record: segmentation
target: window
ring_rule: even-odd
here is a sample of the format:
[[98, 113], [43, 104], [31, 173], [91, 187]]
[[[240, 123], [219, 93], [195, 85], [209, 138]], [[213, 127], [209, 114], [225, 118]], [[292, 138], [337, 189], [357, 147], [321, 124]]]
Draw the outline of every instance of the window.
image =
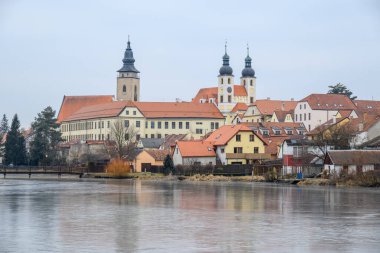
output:
[[183, 123], [181, 122], [179, 122], [179, 129], [182, 129], [183, 127]]
[[237, 142], [240, 142], [241, 140], [241, 135], [236, 135], [236, 137], [235, 137]]
[[275, 135], [280, 135], [282, 133], [280, 132], [282, 131], [278, 130], [273, 131], [275, 132]]
[[126, 110], [125, 114], [128, 115], [129, 115], [129, 110]]
[[125, 137], [125, 140], [129, 140], [129, 134], [127, 132], [124, 137]]
[[231, 103], [231, 95], [228, 95], [228, 102]]
[[302, 114], [300, 114], [300, 121], [302, 121]]
[[300, 111], [302, 108], [302, 104], [300, 104], [299, 108], [300, 106]]
[[215, 122], [215, 129], [218, 129], [219, 127], [219, 122]]
[[234, 153], [243, 153], [243, 148], [241, 147], [234, 147]]
[[259, 153], [259, 148], [258, 147], [254, 147], [254, 149], [253, 153], [255, 154]]
[[148, 121], [145, 121], [145, 127], [147, 130], [148, 126]]
[[124, 125], [126, 128], [129, 127], [129, 120], [125, 120], [124, 123]]
[[214, 128], [214, 122], [211, 122], [211, 130], [215, 129]]
[[304, 104], [304, 109], [306, 109], [306, 104]]
[[169, 127], [169, 122], [165, 122], [165, 129], [168, 129]]
[[110, 134], [107, 134], [107, 140], [110, 140]]
[[153, 121], [151, 121], [151, 129], [154, 129], [155, 127], [155, 122]]
[[223, 148], [221, 148], [221, 153], [224, 153], [225, 151], [225, 149]]
[[189, 129], [190, 125], [190, 123], [188, 122], [186, 122], [186, 129]]
[[104, 128], [104, 121], [102, 121], [102, 128]]
[[136, 115], [136, 111], [133, 111], [133, 115]]
[[196, 125], [202, 125], [204, 123], [200, 122], [196, 122]]
[[246, 83], [246, 80], [243, 80], [243, 84], [245, 87]]
[[306, 115], [306, 113], [304, 113], [304, 120], [306, 121], [307, 120]]
[[250, 80], [250, 86], [253, 86], [253, 80]]
[[134, 101], [137, 101], [137, 86], [134, 86]]
[[172, 122], [172, 129], [175, 129], [176, 127], [176, 122]]
[[231, 81], [229, 77], [228, 79], [228, 83], [229, 85]]
[[157, 128], [160, 129], [161, 129], [162, 125], [162, 122], [159, 121], [157, 124]]
[[308, 128], [309, 133], [311, 131], [311, 127], [309, 123]]
[[123, 85], [123, 93], [126, 93], [126, 85]]
[[223, 78], [221, 78], [221, 84], [223, 84]]
[[153, 134], [151, 134], [151, 138], [154, 138], [156, 136]]
[[159, 135], [158, 133], [157, 138], [160, 138], [161, 140], [162, 137], [160, 133]]
[[254, 103], [254, 98], [252, 97], [250, 97], [250, 102], [251, 104]]
[[223, 95], [221, 95], [220, 98], [220, 103], [223, 103]]
[[269, 131], [267, 130], [263, 130], [263, 135], [265, 136], [269, 136]]
[[250, 137], [250, 142], [254, 142], [255, 139], [253, 134], [251, 134]]
[[291, 130], [286, 130], [286, 131], [288, 135], [292, 135], [293, 133], [293, 131]]
[[145, 138], [148, 138], [148, 134], [145, 134]]
[[110, 128], [110, 121], [107, 121], [107, 128]]
[[311, 120], [311, 113], [309, 113], [309, 114], [308, 117], [309, 115], [309, 120]]
[[139, 128], [140, 128], [140, 121], [136, 121], [136, 127]]
[[137, 134], [136, 136], [136, 140], [140, 140], [141, 136], [140, 138], [140, 134]]
[[297, 122], [298, 121], [298, 117], [297, 116], [299, 115], [295, 114], [295, 121]]
[[196, 134], [202, 134], [203, 132], [203, 130], [201, 129], [196, 129]]

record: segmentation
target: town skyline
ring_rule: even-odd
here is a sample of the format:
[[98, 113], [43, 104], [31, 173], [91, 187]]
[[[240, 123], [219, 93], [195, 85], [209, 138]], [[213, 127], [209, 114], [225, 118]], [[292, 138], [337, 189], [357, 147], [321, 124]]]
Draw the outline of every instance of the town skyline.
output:
[[[114, 6], [95, 3], [91, 8], [84, 4], [52, 4], [42, 1], [33, 6], [25, 1], [1, 3], [5, 13], [1, 21], [1, 39], [0, 81], [3, 91], [10, 95], [0, 102], [2, 110], [10, 118], [17, 112], [23, 127], [28, 127], [38, 112], [50, 104], [58, 112], [63, 95], [97, 95], [104, 94], [115, 95], [116, 71], [121, 67], [123, 54], [130, 34], [137, 69], [141, 71], [141, 101], [173, 101], [177, 98], [190, 102], [200, 88], [215, 86], [224, 51], [224, 42], [228, 40], [228, 52], [236, 83], [238, 83], [246, 54], [246, 45], [249, 44], [253, 67], [257, 76], [257, 99], [301, 99], [312, 93], [326, 93], [330, 84], [343, 83], [361, 99], [380, 99], [375, 92], [380, 79], [376, 71], [380, 59], [378, 27], [378, 4], [370, 1], [361, 4], [350, 2], [343, 8], [341, 3], [323, 3], [301, 4], [302, 15], [295, 13], [289, 5], [283, 3], [284, 11], [271, 9], [270, 4], [244, 2], [245, 6], [234, 6], [231, 11], [234, 15], [241, 12], [242, 20], [215, 19], [219, 16], [229, 16], [222, 3], [210, 13], [201, 10], [196, 16], [182, 15], [186, 9], [194, 10], [196, 5], [188, 4], [180, 6], [168, 1], [169, 8], [158, 13], [150, 9], [152, 16], [139, 17], [138, 12], [143, 10], [143, 6], [137, 3], [124, 4], [116, 1]], [[244, 18], [254, 9], [255, 18]], [[102, 12], [107, 19], [99, 21], [97, 17]], [[325, 20], [318, 20], [318, 14], [323, 14]], [[68, 12], [72, 13], [70, 21], [65, 17]], [[167, 17], [168, 12], [178, 14]], [[353, 29], [356, 36], [352, 37]]]

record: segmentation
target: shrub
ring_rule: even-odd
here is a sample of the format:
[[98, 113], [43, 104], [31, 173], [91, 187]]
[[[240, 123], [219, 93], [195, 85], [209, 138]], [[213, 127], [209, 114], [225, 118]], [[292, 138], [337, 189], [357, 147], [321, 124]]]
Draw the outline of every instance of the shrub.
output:
[[120, 159], [114, 159], [116, 160], [112, 160], [106, 167], [106, 173], [116, 177], [122, 177], [128, 175], [128, 172], [129, 174], [131, 170], [131, 166], [126, 162]]
[[271, 169], [273, 170], [270, 170], [266, 173], [265, 173], [264, 177], [266, 181], [271, 182], [277, 181], [278, 177], [277, 172], [275, 168]]

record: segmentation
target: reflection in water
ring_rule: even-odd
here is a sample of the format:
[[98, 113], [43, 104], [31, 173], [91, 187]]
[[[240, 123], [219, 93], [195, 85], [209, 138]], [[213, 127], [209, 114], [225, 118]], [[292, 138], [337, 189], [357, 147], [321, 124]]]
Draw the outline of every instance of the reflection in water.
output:
[[292, 186], [252, 183], [201, 182], [197, 183], [183, 182], [156, 182], [125, 180], [79, 180], [73, 179], [51, 180], [24, 180], [8, 179], [0, 181], [0, 252], [36, 252], [40, 251], [53, 252], [377, 252], [380, 245], [380, 192], [376, 189], [341, 189], [325, 187], [300, 188]]

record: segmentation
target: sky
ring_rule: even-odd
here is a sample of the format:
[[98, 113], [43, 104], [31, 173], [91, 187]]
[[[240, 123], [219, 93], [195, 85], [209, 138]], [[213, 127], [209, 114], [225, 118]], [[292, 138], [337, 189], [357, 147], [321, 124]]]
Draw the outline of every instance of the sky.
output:
[[231, 66], [235, 76], [235, 83], [239, 83], [248, 42], [257, 78], [257, 98], [285, 99], [301, 99], [311, 93], [326, 93], [330, 84], [343, 83], [361, 99], [380, 99], [380, 2], [375, 0], [263, 1], [200, 1], [196, 0], [188, 1], [163, 0], [159, 1], [100, 0], [82, 1], [0, 0], [0, 114], [6, 114], [10, 120], [17, 112], [23, 127], [28, 127], [39, 112], [50, 105], [58, 112], [64, 95], [115, 95], [117, 70], [122, 66], [122, 60], [129, 34], [136, 62], [135, 66], [141, 73], [141, 101], [173, 101], [177, 98], [190, 102], [200, 88], [216, 86], [218, 72], [221, 67], [225, 41], [227, 40]]

